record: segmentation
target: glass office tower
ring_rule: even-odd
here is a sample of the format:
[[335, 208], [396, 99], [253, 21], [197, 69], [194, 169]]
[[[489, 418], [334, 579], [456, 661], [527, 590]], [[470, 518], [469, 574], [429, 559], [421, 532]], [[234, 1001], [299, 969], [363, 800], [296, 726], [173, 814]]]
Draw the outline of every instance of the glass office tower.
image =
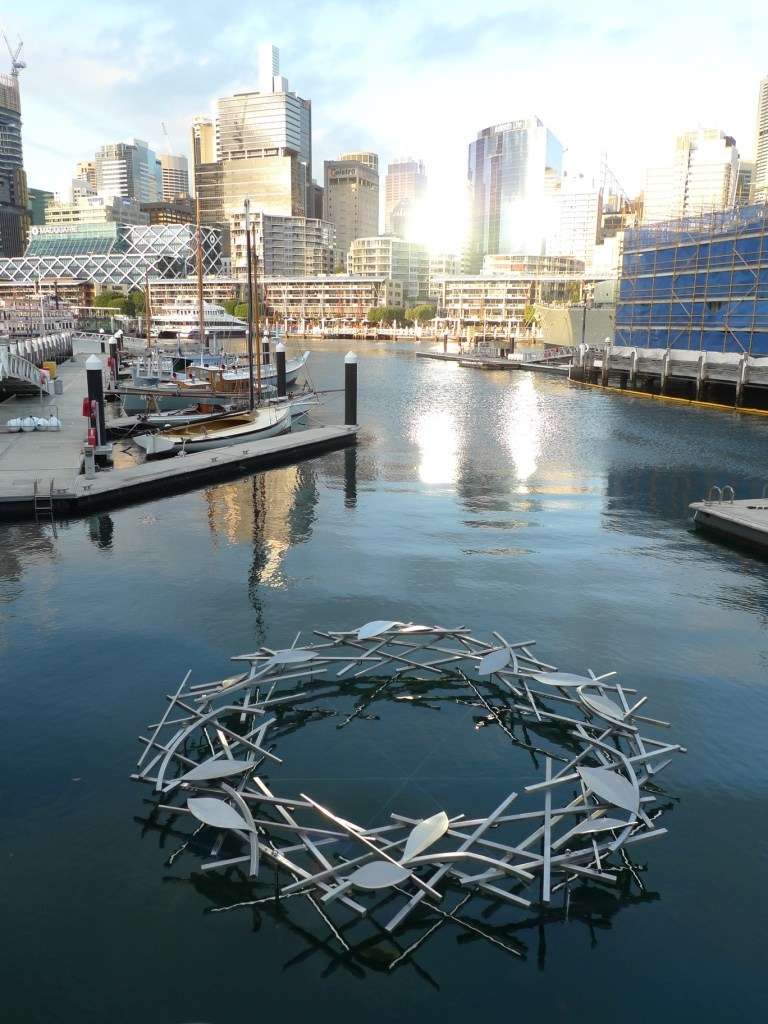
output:
[[562, 173], [563, 146], [538, 118], [534, 117], [484, 128], [469, 146], [468, 177], [471, 194], [470, 253], [473, 264], [480, 265], [483, 255], [493, 253], [543, 254], [548, 228], [547, 202], [556, 188]]

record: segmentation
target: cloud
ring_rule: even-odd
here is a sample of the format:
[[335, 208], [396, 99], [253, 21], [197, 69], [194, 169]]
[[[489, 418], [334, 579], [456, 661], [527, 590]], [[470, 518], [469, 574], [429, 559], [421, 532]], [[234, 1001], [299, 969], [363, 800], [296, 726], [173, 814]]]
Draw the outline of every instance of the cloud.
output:
[[160, 122], [166, 122], [175, 149], [187, 152], [191, 117], [212, 110], [217, 96], [255, 87], [257, 45], [272, 40], [280, 47], [282, 68], [294, 89], [313, 101], [315, 177], [322, 178], [322, 161], [350, 148], [372, 148], [384, 159], [406, 152], [423, 157], [439, 194], [460, 196], [466, 168], [466, 146], [480, 129], [490, 124], [537, 113], [577, 158], [597, 164], [601, 150], [628, 189], [641, 187], [645, 166], [665, 158], [677, 134], [699, 124], [719, 126], [735, 136], [743, 153], [751, 152], [758, 80], [766, 71], [764, 48], [768, 18], [763, 2], [742, 0], [736, 19], [728, 10], [692, 0], [647, 0], [643, 6], [607, 0], [548, 0], [542, 8], [529, 1], [487, 0], [470, 7], [465, 0], [393, 0], [387, 3], [293, 0], [255, 9], [249, 1], [234, 0], [223, 9], [212, 5], [180, 6], [175, 2], [89, 4], [72, 0], [63, 14], [59, 3], [40, 0], [6, 16], [8, 35], [22, 34], [29, 67], [21, 73], [25, 154], [30, 185], [66, 189], [74, 162], [106, 142], [136, 136], [164, 148]]

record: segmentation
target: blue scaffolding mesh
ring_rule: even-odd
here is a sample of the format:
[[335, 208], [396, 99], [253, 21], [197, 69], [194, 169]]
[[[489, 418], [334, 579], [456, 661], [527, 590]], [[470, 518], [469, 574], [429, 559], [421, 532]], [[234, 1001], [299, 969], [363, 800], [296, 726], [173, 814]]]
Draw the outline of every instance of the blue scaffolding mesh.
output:
[[626, 232], [616, 317], [615, 343], [622, 346], [685, 349], [768, 355], [768, 203], [640, 227]]

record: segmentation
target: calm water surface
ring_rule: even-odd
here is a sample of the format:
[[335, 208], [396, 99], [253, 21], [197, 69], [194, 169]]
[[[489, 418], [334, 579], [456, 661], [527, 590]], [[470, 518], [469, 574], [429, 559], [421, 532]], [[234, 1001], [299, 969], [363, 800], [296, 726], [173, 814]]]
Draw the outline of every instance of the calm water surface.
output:
[[[414, 357], [413, 347], [369, 348], [360, 349], [362, 441], [360, 448], [61, 526], [0, 525], [0, 672], [3, 751], [0, 860], [2, 1020], [61, 1024], [341, 1020], [488, 1020], [713, 1021], [762, 1018], [766, 992], [768, 563], [704, 539], [689, 530], [686, 507], [713, 483], [731, 482], [741, 496], [758, 492], [768, 475], [768, 422], [600, 394], [523, 373], [481, 373]], [[620, 670], [623, 682], [650, 694], [649, 714], [674, 722], [674, 735], [690, 749], [663, 776], [674, 801], [667, 837], [638, 848], [643, 886], [612, 896], [581, 891], [566, 922], [504, 908], [484, 919], [480, 903], [472, 917], [491, 936], [514, 939], [523, 959], [467, 929], [439, 928], [408, 963], [388, 972], [394, 946], [383, 937], [346, 956], [309, 905], [299, 900], [285, 913], [208, 913], [252, 894], [237, 877], [204, 878], [192, 853], [167, 861], [180, 840], [146, 825], [148, 791], [129, 781], [140, 734], [190, 667], [197, 682], [230, 673], [228, 658], [263, 642], [285, 647], [298, 629], [341, 628], [389, 617], [456, 625], [538, 641], [541, 656], [567, 670]], [[382, 700], [344, 732], [335, 727], [358, 698], [349, 692], [316, 702], [319, 713], [285, 741], [280, 779], [297, 791], [304, 786], [349, 817], [382, 823], [390, 813], [481, 812], [538, 775], [532, 761], [495, 727], [475, 729], [476, 709], [437, 699], [416, 705]], [[344, 344], [327, 343], [312, 354], [312, 376], [318, 388], [340, 385]], [[424, 931], [424, 925], [395, 938], [403, 950]], [[339, 402], [322, 412], [328, 422], [341, 417]]]

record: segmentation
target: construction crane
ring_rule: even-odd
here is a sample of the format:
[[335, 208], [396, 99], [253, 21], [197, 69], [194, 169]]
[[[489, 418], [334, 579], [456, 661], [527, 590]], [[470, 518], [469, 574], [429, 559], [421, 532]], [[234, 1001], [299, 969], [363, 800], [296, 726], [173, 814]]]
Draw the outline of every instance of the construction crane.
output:
[[170, 156], [172, 154], [172, 150], [171, 141], [167, 129], [166, 125], [164, 121], [161, 122], [162, 131], [164, 135], [166, 140], [167, 152]]
[[14, 51], [4, 30], [2, 34], [11, 59], [11, 73], [13, 77], [18, 78], [19, 71], [27, 67], [26, 62], [20, 58], [21, 51], [23, 47], [23, 42], [19, 36], [18, 45]]

